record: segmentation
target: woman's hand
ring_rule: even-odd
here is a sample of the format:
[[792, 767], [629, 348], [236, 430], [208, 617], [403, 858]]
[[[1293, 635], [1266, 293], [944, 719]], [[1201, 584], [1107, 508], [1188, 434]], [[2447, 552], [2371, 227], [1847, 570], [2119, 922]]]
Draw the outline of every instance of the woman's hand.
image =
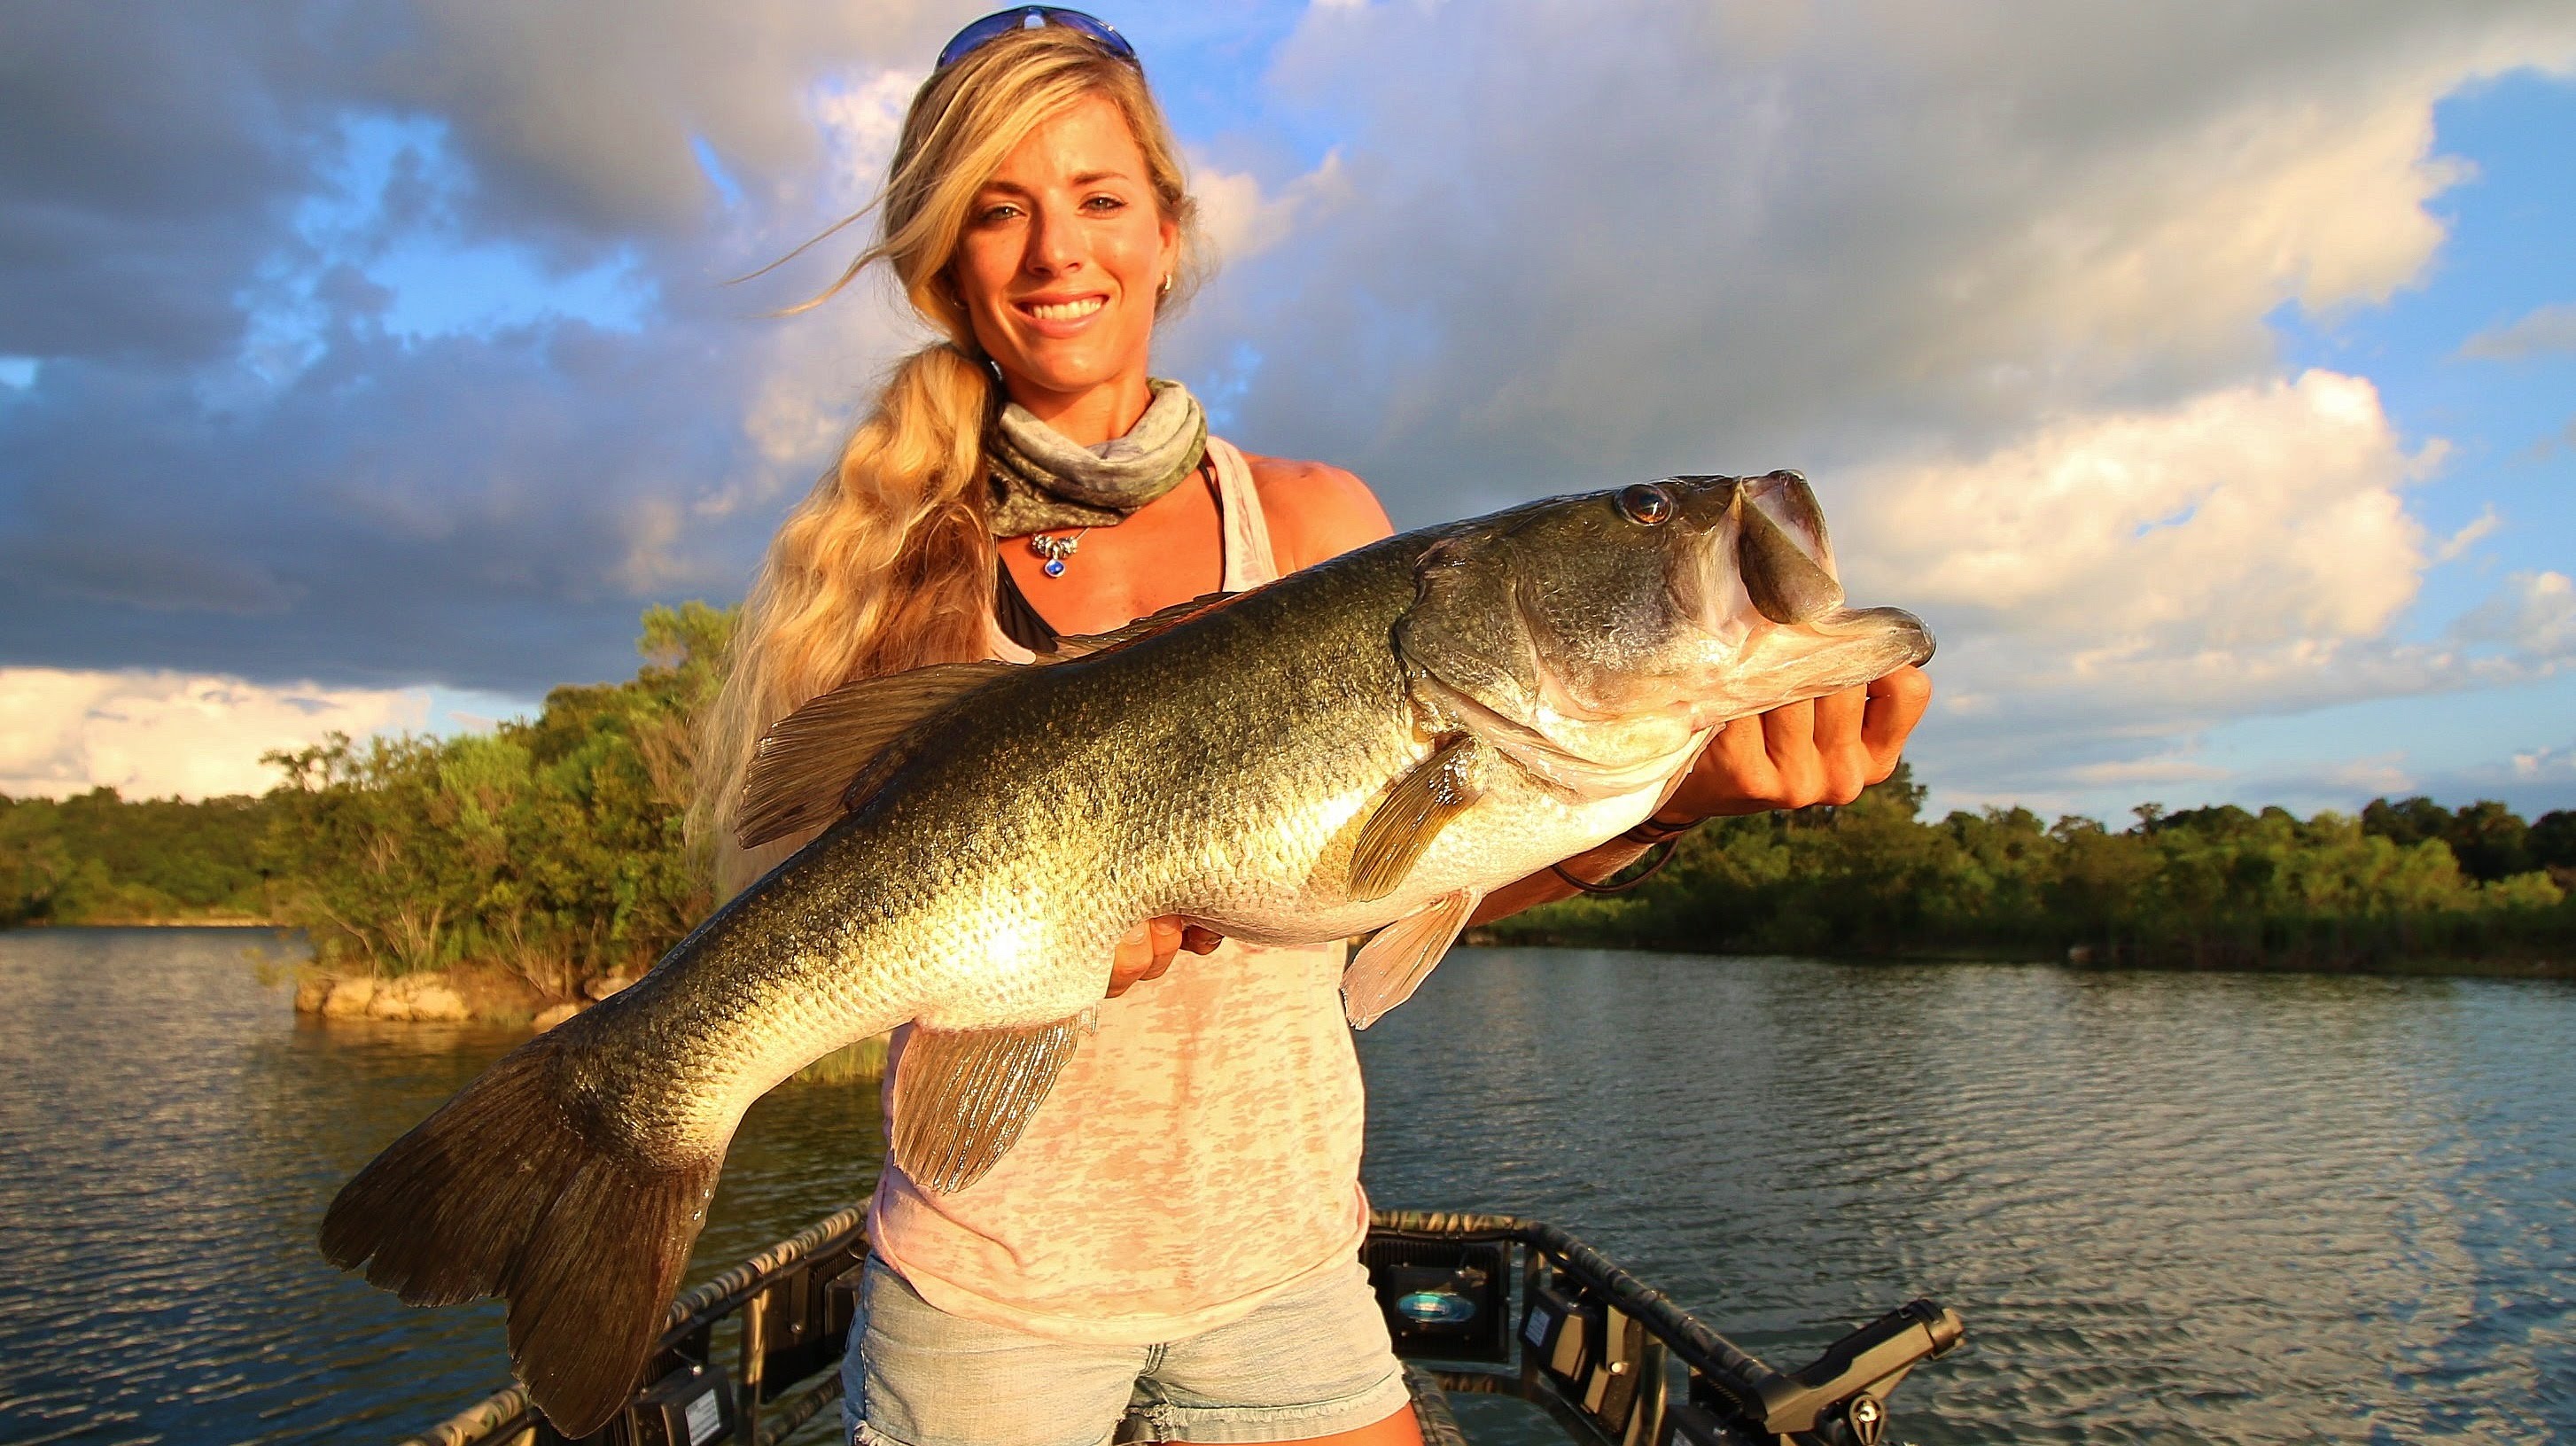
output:
[[1894, 771], [1906, 741], [1928, 706], [1933, 686], [1923, 670], [1909, 665], [1871, 683], [1731, 723], [1720, 732], [1656, 817], [1666, 823], [1854, 801], [1865, 786], [1882, 781]]
[[1136, 983], [1161, 977], [1182, 949], [1202, 956], [1213, 951], [1222, 941], [1221, 935], [1197, 925], [1185, 923], [1176, 916], [1163, 916], [1141, 922], [1124, 935], [1117, 945], [1107, 997], [1118, 998]]

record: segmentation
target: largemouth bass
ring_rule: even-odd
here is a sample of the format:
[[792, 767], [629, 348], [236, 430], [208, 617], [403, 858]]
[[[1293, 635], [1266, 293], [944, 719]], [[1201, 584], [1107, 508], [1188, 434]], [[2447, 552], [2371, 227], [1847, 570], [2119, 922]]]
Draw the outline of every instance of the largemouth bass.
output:
[[416, 1304], [506, 1295], [510, 1356], [537, 1405], [570, 1436], [602, 1425], [632, 1389], [700, 1227], [732, 1132], [753, 1100], [825, 1052], [910, 1021], [918, 1026], [893, 1080], [894, 1159], [930, 1190], [970, 1189], [1039, 1107], [1105, 989], [1116, 940], [1140, 919], [1171, 914], [1261, 944], [1311, 944], [1374, 930], [1343, 981], [1350, 1021], [1361, 1028], [1409, 996], [1488, 891], [1609, 840], [1648, 816], [1726, 721], [1866, 681], [1931, 654], [1930, 634], [1906, 612], [1845, 607], [1819, 508], [1794, 472], [1754, 478], [1688, 477], [1550, 501], [1388, 539], [1252, 591], [1170, 610], [1035, 667], [956, 663], [859, 683], [813, 701], [767, 736], [746, 789], [745, 843], [830, 827], [674, 947], [640, 982], [510, 1053], [352, 1179], [325, 1216], [323, 1253]]

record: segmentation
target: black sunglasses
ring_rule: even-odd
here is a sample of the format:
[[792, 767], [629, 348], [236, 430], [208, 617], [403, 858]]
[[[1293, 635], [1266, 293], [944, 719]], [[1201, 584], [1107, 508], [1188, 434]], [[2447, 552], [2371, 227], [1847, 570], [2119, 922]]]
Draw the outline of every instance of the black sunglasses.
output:
[[1082, 11], [1052, 6], [1024, 5], [991, 14], [965, 25], [940, 51], [934, 68], [941, 70], [1004, 34], [1036, 25], [1056, 24], [1078, 32], [1101, 46], [1111, 56], [1142, 67], [1132, 45], [1111, 25]]

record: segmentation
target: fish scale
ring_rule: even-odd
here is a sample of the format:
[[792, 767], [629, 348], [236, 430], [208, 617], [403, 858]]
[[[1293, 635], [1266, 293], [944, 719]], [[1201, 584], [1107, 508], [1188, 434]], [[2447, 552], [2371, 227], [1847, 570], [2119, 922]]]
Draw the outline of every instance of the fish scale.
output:
[[1307, 944], [1379, 929], [1344, 978], [1355, 1024], [1403, 1001], [1488, 891], [1599, 844], [1644, 819], [1726, 718], [1858, 683], [1929, 655], [1930, 635], [1908, 614], [1843, 608], [1814, 499], [1794, 473], [1758, 478], [1691, 478], [1549, 502], [1389, 539], [1219, 603], [1178, 609], [1039, 667], [959, 666], [859, 684], [817, 700], [771, 733], [751, 786], [778, 819], [821, 818], [861, 795], [810, 843], [712, 916], [634, 985], [513, 1052], [359, 1174], [325, 1216], [325, 1255], [416, 1302], [506, 1295], [512, 1360], [541, 1408], [570, 1435], [595, 1429], [632, 1386], [740, 1116], [765, 1090], [828, 1051], [908, 1022], [919, 1024], [894, 1078], [895, 1159], [930, 1190], [968, 1189], [1041, 1104], [1084, 1013], [1104, 996], [1116, 941], [1140, 919], [1173, 914], [1258, 944]]

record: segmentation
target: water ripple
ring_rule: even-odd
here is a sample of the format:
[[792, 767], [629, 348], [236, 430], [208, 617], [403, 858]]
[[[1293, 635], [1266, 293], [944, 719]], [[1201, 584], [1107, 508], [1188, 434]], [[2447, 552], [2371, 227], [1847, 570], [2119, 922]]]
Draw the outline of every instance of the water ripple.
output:
[[1369, 1184], [1379, 1200], [1512, 1207], [1562, 1220], [1782, 1365], [1802, 1360], [1848, 1325], [1920, 1293], [1965, 1312], [1977, 1349], [1916, 1375], [1899, 1398], [1905, 1434], [1919, 1441], [2543, 1441], [2576, 1436], [2576, 1282], [2567, 1201], [2576, 1184], [2576, 991], [2551, 983], [2081, 973], [2007, 966], [1896, 967], [1549, 951], [1471, 951], [1451, 958], [1408, 1006], [1362, 1038], [1372, 1091]]
[[[1765, 1355], [1799, 1361], [1850, 1323], [1923, 1293], [1968, 1314], [1976, 1349], [1916, 1374], [1899, 1399], [1903, 1434], [1916, 1441], [2523, 1442], [2576, 1437], [2576, 989], [2551, 984], [2080, 973], [2024, 966], [1899, 968], [1545, 951], [1462, 951], [1361, 1043], [1373, 1094], [1367, 1180], [1380, 1203], [1510, 1209], [1562, 1220]], [[284, 947], [266, 935], [161, 929], [0, 935], [0, 1441], [260, 1443], [382, 1438], [426, 1426], [503, 1378], [495, 1305], [417, 1312], [323, 1265], [311, 1245], [321, 1210], [340, 1181], [518, 1037], [468, 1028], [296, 1022], [250, 953]], [[726, 1265], [859, 1193], [882, 1157], [872, 1088], [795, 1086], [755, 1106], [733, 1150], [693, 1274]], [[1558, 1439], [1489, 1399], [1461, 1411], [1485, 1443]]]

